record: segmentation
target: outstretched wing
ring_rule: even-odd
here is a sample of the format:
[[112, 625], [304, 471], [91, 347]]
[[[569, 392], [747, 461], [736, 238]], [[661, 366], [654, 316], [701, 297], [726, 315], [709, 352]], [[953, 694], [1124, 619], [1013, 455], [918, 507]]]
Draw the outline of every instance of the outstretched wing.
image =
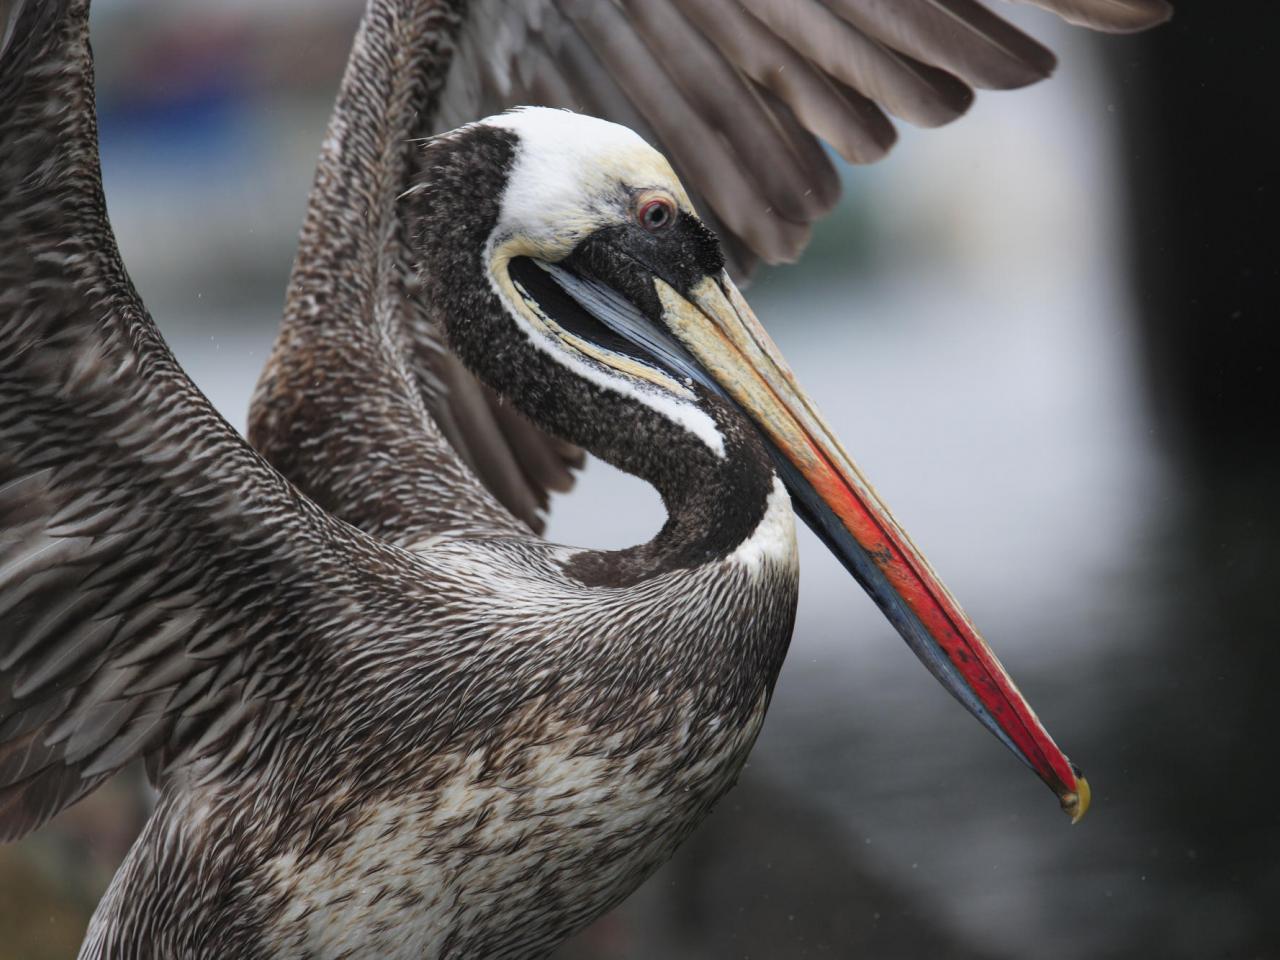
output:
[[[631, 125], [667, 155], [701, 210], [718, 228], [739, 273], [748, 273], [759, 260], [773, 263], [794, 259], [807, 243], [811, 224], [831, 209], [839, 197], [838, 179], [819, 141], [823, 139], [851, 163], [881, 159], [896, 139], [891, 116], [925, 128], [945, 124], [967, 111], [974, 87], [1004, 89], [1026, 86], [1048, 76], [1056, 66], [1053, 53], [974, 0], [528, 0], [472, 0], [434, 126], [435, 133], [522, 102], [567, 107]], [[1049, 9], [1075, 23], [1110, 32], [1143, 29], [1170, 16], [1166, 0], [1022, 0]]]
[[13, 839], [39, 824], [143, 752], [205, 770], [251, 761], [287, 702], [336, 672], [327, 667], [352, 624], [399, 626], [408, 621], [416, 583], [426, 580], [413, 558], [335, 521], [299, 494], [238, 437], [182, 372], [140, 303], [118, 258], [100, 190], [86, 0], [47, 0], [20, 6], [0, 63], [0, 552], [0, 839]]
[[[567, 107], [621, 122], [639, 131], [669, 156], [705, 218], [716, 227], [737, 273], [799, 255], [815, 222], [837, 202], [840, 186], [821, 139], [855, 163], [882, 157], [896, 139], [890, 115], [924, 127], [947, 123], [968, 109], [974, 87], [1017, 88], [1048, 76], [1056, 64], [1052, 52], [972, 0], [369, 0], [325, 142], [279, 342], [251, 411], [251, 440], [278, 468], [329, 510], [381, 536], [407, 545], [438, 532], [506, 525], [510, 514], [539, 531], [549, 490], [567, 490], [580, 452], [548, 436], [482, 388], [450, 353], [414, 298], [407, 230], [396, 201], [417, 177], [414, 141], [521, 103]], [[1166, 0], [1030, 0], [1084, 26], [1113, 31], [1141, 29], [1170, 15]]]

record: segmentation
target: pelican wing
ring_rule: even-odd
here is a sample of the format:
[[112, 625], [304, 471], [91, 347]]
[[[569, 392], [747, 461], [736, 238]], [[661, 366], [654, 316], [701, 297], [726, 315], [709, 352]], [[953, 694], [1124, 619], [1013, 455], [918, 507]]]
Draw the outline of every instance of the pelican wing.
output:
[[[1056, 62], [1050, 51], [974, 0], [525, 0], [472, 0], [433, 128], [439, 132], [521, 102], [567, 107], [633, 126], [668, 156], [703, 212], [717, 224], [740, 274], [758, 263], [794, 260], [807, 242], [811, 225], [834, 205], [839, 195], [838, 179], [818, 141], [824, 140], [850, 162], [865, 163], [882, 158], [896, 139], [891, 117], [924, 127], [945, 124], [967, 111], [974, 87], [1004, 89], [1026, 86], [1050, 75]], [[1153, 25], [1170, 15], [1166, 0], [1026, 0], [1096, 30], [1130, 31]]]
[[327, 665], [360, 623], [403, 632], [424, 614], [419, 590], [430, 587], [415, 558], [333, 519], [294, 489], [224, 422], [179, 367], [140, 302], [119, 260], [100, 188], [86, 0], [50, 1], [2, 10], [18, 19], [0, 60], [0, 379], [0, 839], [11, 839], [36, 826], [138, 755], [212, 774], [227, 764], [249, 764], [274, 729], [273, 719], [339, 679]]

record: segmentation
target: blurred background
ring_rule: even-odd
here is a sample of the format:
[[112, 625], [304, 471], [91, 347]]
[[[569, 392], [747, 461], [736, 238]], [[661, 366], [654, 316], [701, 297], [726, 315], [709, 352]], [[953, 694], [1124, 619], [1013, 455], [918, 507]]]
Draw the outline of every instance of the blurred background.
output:
[[[807, 531], [802, 533], [802, 592], [798, 628], [767, 725], [740, 784], [680, 853], [633, 898], [561, 951], [562, 960], [669, 958], [1280, 958], [1280, 828], [1273, 774], [1280, 651], [1280, 447], [1273, 412], [1280, 344], [1274, 202], [1280, 178], [1261, 137], [1278, 118], [1271, 70], [1280, 20], [1274, 5], [1182, 3], [1172, 25], [1144, 37], [1098, 39], [1022, 9], [1014, 18], [1061, 54], [1059, 75], [1030, 91], [980, 95], [969, 117], [942, 131], [907, 131], [887, 162], [843, 172], [846, 196], [799, 265], [765, 272], [748, 296], [848, 446], [994, 645], [1046, 723], [1094, 784], [1094, 811], [1070, 829], [1051, 795], [936, 686], [868, 601]], [[355, 0], [96, 0], [94, 31], [106, 193], [123, 254], [136, 283], [185, 367], [234, 425], [243, 429], [250, 394], [273, 338], [318, 146], [361, 5]], [[73, 957], [92, 908], [147, 813], [147, 793], [139, 775], [112, 783], [22, 843], [0, 848], [0, 960]], [[663, 522], [659, 501], [645, 486], [593, 461], [573, 494], [554, 503], [550, 536], [585, 546], [621, 546], [649, 538]]]

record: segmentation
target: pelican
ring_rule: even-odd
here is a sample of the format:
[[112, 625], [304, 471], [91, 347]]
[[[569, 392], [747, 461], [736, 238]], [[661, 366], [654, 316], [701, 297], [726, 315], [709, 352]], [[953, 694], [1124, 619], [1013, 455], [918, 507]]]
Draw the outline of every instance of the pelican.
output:
[[[127, 278], [105, 211], [98, 161], [87, 0], [19, 0], [0, 9], [0, 838], [20, 838], [141, 756], [159, 793], [155, 810], [95, 911], [81, 957], [538, 958], [617, 903], [668, 857], [735, 781], [761, 727], [792, 631], [798, 584], [794, 512], [813, 528], [945, 688], [1052, 789], [1073, 820], [1088, 808], [1088, 786], [827, 426], [733, 282], [757, 261], [793, 257], [836, 191], [817, 133], [855, 160], [876, 159], [893, 139], [885, 111], [927, 125], [962, 113], [974, 86], [1022, 86], [1050, 72], [1050, 53], [970, 0], [540, 2], [369, 0], [324, 144], [279, 339], [255, 396], [248, 443], [218, 415], [177, 363]], [[546, 490], [567, 486], [581, 449], [651, 483], [669, 516], [652, 542], [614, 552], [565, 547], [537, 535]], [[1102, 29], [1138, 29], [1168, 16], [1160, 0], [1039, 0], [1070, 18]]]

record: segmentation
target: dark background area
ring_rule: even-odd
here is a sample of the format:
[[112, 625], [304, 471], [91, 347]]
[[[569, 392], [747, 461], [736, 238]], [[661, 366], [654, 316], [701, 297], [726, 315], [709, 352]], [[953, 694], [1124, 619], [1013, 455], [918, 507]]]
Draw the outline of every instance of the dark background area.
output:
[[1280, 374], [1280, 250], [1277, 238], [1276, 92], [1273, 64], [1280, 51], [1280, 12], [1273, 4], [1183, 4], [1169, 28], [1130, 41], [1109, 57], [1119, 92], [1132, 121], [1124, 138], [1124, 160], [1132, 207], [1129, 235], [1146, 379], [1159, 438], [1185, 479], [1178, 617], [1159, 669], [1170, 675], [1177, 696], [1139, 705], [1146, 754], [1154, 766], [1173, 773], [1151, 812], [1163, 831], [1198, 852], [1181, 866], [1208, 889], [1202, 901], [1185, 905], [1194, 914], [1206, 901], [1227, 900], [1252, 921], [1238, 943], [1217, 943], [1210, 912], [1192, 941], [1206, 956], [1269, 957], [1280, 955], [1280, 823], [1274, 767], [1280, 650], [1280, 424], [1276, 411]]

